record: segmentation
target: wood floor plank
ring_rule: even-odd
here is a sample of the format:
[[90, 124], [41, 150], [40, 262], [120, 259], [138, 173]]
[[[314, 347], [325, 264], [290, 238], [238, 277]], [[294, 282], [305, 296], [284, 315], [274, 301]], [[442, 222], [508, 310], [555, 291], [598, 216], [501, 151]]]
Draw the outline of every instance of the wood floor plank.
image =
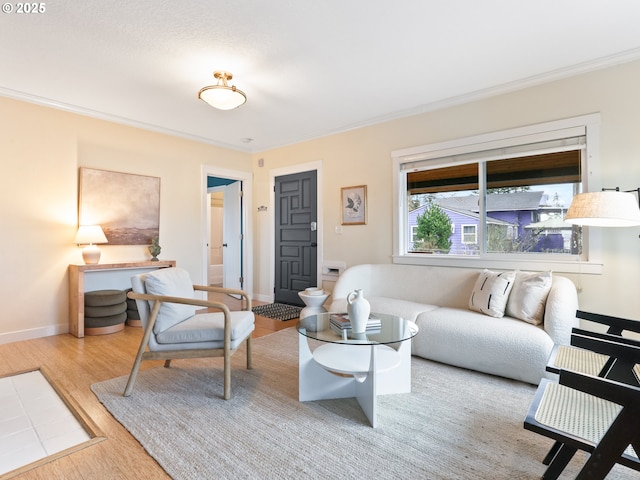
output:
[[[46, 480], [62, 478], [67, 480], [112, 479], [161, 480], [170, 478], [153, 458], [149, 456], [135, 438], [110, 415], [90, 390], [91, 384], [129, 374], [142, 334], [142, 328], [126, 326], [123, 331], [108, 335], [79, 338], [67, 334], [8, 344], [0, 345], [0, 376], [45, 365], [52, 380], [67, 391], [108, 439], [14, 477], [21, 480]], [[253, 338], [268, 334], [296, 324], [297, 319], [284, 322], [256, 316], [256, 327]], [[231, 297], [226, 297], [222, 300], [232, 309], [239, 309], [239, 302]], [[146, 361], [141, 365], [142, 370], [164, 364], [163, 361]]]

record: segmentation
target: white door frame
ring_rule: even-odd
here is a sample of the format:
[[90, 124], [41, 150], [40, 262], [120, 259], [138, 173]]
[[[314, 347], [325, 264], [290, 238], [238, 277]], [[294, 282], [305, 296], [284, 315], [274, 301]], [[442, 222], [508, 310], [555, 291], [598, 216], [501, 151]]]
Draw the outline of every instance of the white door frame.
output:
[[243, 242], [242, 257], [244, 270], [242, 274], [244, 278], [244, 289], [252, 299], [253, 297], [253, 238], [252, 226], [253, 222], [251, 204], [252, 206], [253, 176], [252, 172], [248, 172], [226, 169], [211, 165], [202, 165], [201, 191], [202, 205], [201, 235], [202, 241], [202, 255], [203, 263], [201, 284], [207, 285], [208, 260], [209, 256], [208, 247], [209, 242], [210, 204], [208, 197], [207, 176], [243, 181], [242, 220]]
[[269, 256], [269, 293], [270, 299], [265, 301], [273, 302], [274, 298], [275, 278], [275, 178], [282, 176], [315, 170], [317, 173], [317, 273], [317, 286], [322, 287], [323, 240], [323, 201], [322, 160], [270, 170], [270, 197], [269, 220], [270, 241]]

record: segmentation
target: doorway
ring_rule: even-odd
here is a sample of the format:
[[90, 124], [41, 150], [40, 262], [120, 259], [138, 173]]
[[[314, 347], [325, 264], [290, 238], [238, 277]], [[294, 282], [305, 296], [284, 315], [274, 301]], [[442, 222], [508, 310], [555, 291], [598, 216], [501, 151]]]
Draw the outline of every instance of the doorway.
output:
[[250, 217], [249, 205], [251, 200], [251, 173], [221, 169], [209, 166], [203, 166], [203, 264], [202, 284], [221, 284], [225, 287], [245, 290], [251, 295], [253, 290], [252, 273], [252, 259]]
[[244, 280], [242, 276], [242, 266], [243, 234], [241, 218], [242, 214], [242, 181], [208, 176], [207, 182], [210, 199], [209, 246], [209, 256], [207, 276], [207, 285], [222, 286], [226, 288], [243, 289]]

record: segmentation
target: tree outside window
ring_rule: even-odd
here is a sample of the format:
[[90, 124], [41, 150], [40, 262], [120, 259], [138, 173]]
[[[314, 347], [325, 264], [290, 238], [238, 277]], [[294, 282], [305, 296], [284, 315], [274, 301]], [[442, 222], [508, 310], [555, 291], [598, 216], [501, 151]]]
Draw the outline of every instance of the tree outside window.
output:
[[416, 242], [414, 242], [414, 251], [429, 252], [448, 253], [451, 246], [452, 224], [449, 217], [441, 207], [434, 202], [432, 198], [427, 199], [427, 207], [424, 212], [417, 219], [418, 223], [416, 231]]

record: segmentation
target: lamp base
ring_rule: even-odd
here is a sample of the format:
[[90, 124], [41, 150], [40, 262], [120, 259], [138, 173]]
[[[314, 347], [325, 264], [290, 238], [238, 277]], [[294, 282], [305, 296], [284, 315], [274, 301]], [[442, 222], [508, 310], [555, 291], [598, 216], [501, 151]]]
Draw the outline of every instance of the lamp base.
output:
[[101, 253], [100, 249], [95, 245], [92, 244], [85, 246], [82, 252], [83, 261], [87, 264], [98, 264], [100, 259]]

